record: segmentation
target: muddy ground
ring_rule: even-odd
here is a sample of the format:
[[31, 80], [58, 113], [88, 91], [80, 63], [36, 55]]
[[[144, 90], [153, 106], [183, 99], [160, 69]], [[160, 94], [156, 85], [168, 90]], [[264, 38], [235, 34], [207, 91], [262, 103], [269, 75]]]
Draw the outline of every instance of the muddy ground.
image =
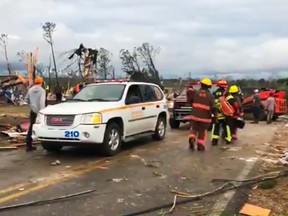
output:
[[[171, 190], [180, 191], [194, 195], [218, 188], [221, 184], [210, 183], [213, 178], [225, 178], [229, 179], [244, 178], [248, 175], [258, 175], [258, 170], [250, 172], [261, 155], [259, 152], [265, 152], [272, 140], [278, 124], [267, 125], [262, 123], [258, 125], [247, 124], [246, 128], [240, 132], [240, 138], [235, 144], [228, 146], [225, 143], [213, 148], [208, 140], [206, 153], [192, 152], [188, 149], [187, 138], [188, 132], [186, 127], [176, 130], [169, 129], [166, 140], [159, 142], [155, 142], [147, 138], [125, 144], [121, 153], [113, 158], [104, 158], [93, 148], [67, 148], [59, 153], [48, 153], [39, 146], [37, 151], [28, 153], [22, 148], [12, 151], [0, 152], [0, 215], [19, 215], [28, 216], [33, 212], [34, 216], [63, 215], [77, 216], [108, 215], [123, 215], [172, 202], [174, 195]], [[225, 208], [228, 201], [222, 195], [208, 198], [176, 207], [172, 215], [220, 215], [221, 210], [219, 206]], [[5, 211], [1, 211], [1, 206], [40, 200], [79, 192], [93, 189], [97, 190], [87, 195], [54, 203]], [[166, 208], [144, 215], [162, 215], [170, 208]], [[61, 164], [57, 166], [50, 165], [58, 159]]]
[[[267, 185], [256, 185], [249, 195], [248, 202], [252, 204], [260, 206], [272, 210], [272, 216], [288, 216], [288, 195], [287, 191], [288, 185], [288, 177], [277, 179]], [[288, 161], [282, 159], [284, 154], [288, 152], [288, 124], [284, 123], [280, 124], [273, 140], [273, 142], [269, 143], [268, 147], [266, 152], [258, 152], [264, 160], [258, 170], [262, 173], [269, 171], [276, 171], [285, 169], [288, 170]]]

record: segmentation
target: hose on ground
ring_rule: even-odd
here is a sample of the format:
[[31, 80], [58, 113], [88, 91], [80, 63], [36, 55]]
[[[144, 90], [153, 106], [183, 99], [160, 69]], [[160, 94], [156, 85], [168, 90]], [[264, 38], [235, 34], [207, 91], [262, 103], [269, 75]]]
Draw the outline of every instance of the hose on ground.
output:
[[6, 206], [4, 206], [0, 207], [0, 212], [3, 211], [14, 209], [31, 206], [40, 205], [41, 205], [54, 202], [59, 201], [66, 199], [72, 198], [84, 195], [95, 192], [97, 190], [93, 189], [92, 190], [88, 190], [76, 193], [65, 195], [48, 199], [44, 200], [34, 201], [23, 203]]
[[[174, 209], [176, 205], [180, 205], [187, 204], [187, 203], [200, 200], [205, 197], [221, 194], [225, 192], [239, 188], [247, 187], [252, 185], [258, 183], [265, 181], [282, 177], [288, 176], [288, 170], [282, 170], [284, 171], [271, 172], [266, 174], [243, 180], [215, 179], [212, 180], [212, 182], [216, 180], [217, 181], [222, 180], [220, 181], [225, 181], [227, 182], [220, 187], [212, 191], [197, 195], [175, 195], [174, 197], [174, 201], [160, 206], [156, 206], [148, 209], [137, 212], [126, 214], [121, 216], [136, 216], [146, 214], [165, 209], [170, 207], [169, 213]], [[186, 197], [186, 199], [179, 201], [177, 201], [177, 196], [180, 197]], [[237, 185], [233, 184], [233, 182], [240, 182], [243, 184]]]

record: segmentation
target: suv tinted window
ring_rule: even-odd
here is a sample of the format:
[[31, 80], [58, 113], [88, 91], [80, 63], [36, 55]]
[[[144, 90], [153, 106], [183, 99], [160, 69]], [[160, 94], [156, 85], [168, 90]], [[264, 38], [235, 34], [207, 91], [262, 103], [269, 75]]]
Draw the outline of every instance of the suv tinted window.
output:
[[142, 101], [140, 92], [139, 87], [138, 85], [131, 85], [128, 90], [125, 102], [126, 104], [130, 104], [141, 103]]
[[144, 102], [158, 101], [163, 99], [163, 95], [159, 88], [155, 86], [149, 85], [140, 85], [140, 90], [142, 95], [143, 101]]

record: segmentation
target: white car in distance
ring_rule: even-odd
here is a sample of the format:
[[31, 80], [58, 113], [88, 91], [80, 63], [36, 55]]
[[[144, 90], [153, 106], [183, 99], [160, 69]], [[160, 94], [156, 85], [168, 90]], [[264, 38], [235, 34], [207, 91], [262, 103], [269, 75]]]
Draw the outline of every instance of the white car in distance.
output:
[[119, 152], [122, 142], [132, 140], [144, 135], [152, 135], [154, 140], [163, 140], [165, 136], [168, 116], [167, 101], [162, 91], [159, 86], [154, 84], [141, 82], [102, 82], [104, 83], [89, 84], [70, 100], [66, 102], [55, 105], [49, 106], [40, 111], [33, 128], [33, 138], [41, 142], [44, 149], [48, 151], [57, 151], [61, 150], [63, 146], [71, 146], [89, 144], [101, 145], [102, 153], [107, 156], [112, 156]]

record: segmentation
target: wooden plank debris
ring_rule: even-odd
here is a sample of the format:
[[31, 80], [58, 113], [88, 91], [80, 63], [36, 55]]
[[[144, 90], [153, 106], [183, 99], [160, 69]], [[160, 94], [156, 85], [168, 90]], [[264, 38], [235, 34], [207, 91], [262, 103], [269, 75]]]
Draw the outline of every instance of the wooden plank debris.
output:
[[2, 151], [15, 150], [19, 148], [15, 146], [14, 146], [2, 146], [4, 147], [0, 147], [0, 151]]
[[243, 215], [250, 216], [269, 216], [271, 214], [271, 210], [269, 209], [265, 209], [261, 207], [253, 205], [246, 203], [243, 207], [239, 213]]

